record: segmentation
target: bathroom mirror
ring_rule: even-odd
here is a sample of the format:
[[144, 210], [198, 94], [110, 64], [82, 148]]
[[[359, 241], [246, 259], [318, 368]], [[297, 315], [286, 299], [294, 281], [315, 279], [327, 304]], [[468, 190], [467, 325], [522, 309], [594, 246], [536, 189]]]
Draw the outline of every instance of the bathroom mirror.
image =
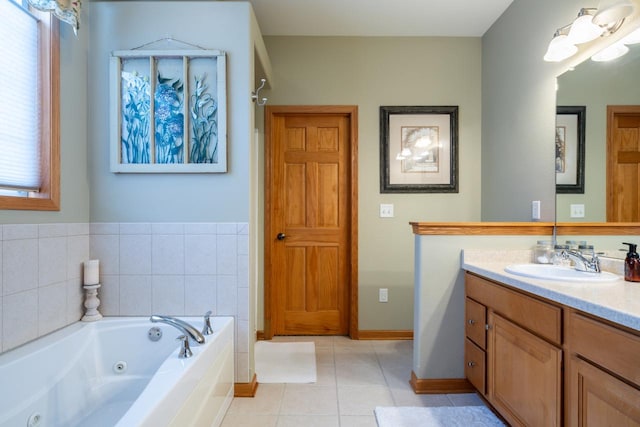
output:
[[[588, 59], [571, 70], [557, 77], [557, 107], [585, 107], [585, 145], [584, 174], [585, 180], [584, 193], [556, 194], [556, 222], [606, 222], [607, 188], [606, 166], [607, 156], [606, 138], [607, 130], [607, 105], [640, 105], [640, 84], [638, 80], [640, 73], [640, 44], [629, 46], [630, 50], [626, 55], [609, 62], [596, 62]], [[584, 216], [580, 217], [580, 211], [584, 211]]]

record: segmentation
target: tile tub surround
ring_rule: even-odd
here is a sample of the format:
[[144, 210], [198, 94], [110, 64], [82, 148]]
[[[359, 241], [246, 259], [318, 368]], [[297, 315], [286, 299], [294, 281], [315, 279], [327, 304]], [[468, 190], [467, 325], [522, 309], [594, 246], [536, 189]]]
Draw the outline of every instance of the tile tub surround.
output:
[[71, 223], [66, 224], [22, 224], [0, 225], [0, 352], [6, 351], [79, 320], [83, 314], [82, 264], [89, 259], [100, 259], [100, 312], [108, 316], [145, 316], [155, 313], [170, 315], [201, 315], [211, 309], [215, 315], [235, 316], [236, 382], [249, 382], [249, 330], [248, 223]]
[[100, 278], [102, 285], [99, 294], [101, 301], [100, 311], [107, 316], [143, 316], [154, 314], [185, 316], [200, 316], [210, 309], [214, 315], [235, 317], [236, 382], [243, 383], [249, 382], [249, 309], [248, 223], [91, 223], [90, 258], [100, 260]]
[[79, 320], [83, 313], [82, 264], [89, 257], [90, 235], [90, 228], [88, 223], [70, 223], [66, 224], [10, 224], [0, 225], [0, 352], [4, 352]]

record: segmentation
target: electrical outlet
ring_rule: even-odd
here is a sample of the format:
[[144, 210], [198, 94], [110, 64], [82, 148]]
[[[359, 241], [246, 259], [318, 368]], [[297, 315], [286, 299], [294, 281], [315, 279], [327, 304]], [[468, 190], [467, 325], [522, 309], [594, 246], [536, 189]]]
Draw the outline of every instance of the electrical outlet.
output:
[[585, 205], [583, 204], [571, 204], [570, 207], [570, 217], [573, 218], [584, 218], [585, 216]]
[[384, 303], [388, 302], [388, 289], [386, 288], [380, 288], [379, 291], [379, 302]]
[[390, 218], [394, 217], [394, 205], [392, 204], [380, 204], [380, 209], [379, 216], [382, 218]]
[[541, 216], [541, 210], [540, 201], [532, 201], [532, 220], [540, 220]]

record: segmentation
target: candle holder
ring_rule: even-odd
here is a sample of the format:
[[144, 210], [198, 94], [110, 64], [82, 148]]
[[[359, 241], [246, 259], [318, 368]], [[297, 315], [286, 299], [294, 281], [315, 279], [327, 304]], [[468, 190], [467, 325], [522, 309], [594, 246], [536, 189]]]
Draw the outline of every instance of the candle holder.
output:
[[103, 317], [98, 310], [99, 304], [100, 306], [100, 301], [97, 295], [98, 289], [102, 286], [98, 283], [99, 284], [87, 285], [82, 285], [86, 292], [84, 306], [86, 309], [85, 314], [81, 320], [86, 322], [99, 320]]

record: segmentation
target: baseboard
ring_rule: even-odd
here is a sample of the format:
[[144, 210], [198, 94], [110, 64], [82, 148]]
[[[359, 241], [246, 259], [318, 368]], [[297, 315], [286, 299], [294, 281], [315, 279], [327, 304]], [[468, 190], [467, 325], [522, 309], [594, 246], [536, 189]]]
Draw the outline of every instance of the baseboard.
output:
[[468, 393], [475, 392], [475, 389], [467, 379], [419, 379], [412, 370], [410, 383], [413, 389], [416, 394], [445, 394]]
[[234, 397], [255, 397], [258, 386], [257, 378], [255, 374], [254, 375], [251, 382], [247, 383], [234, 383]]
[[359, 330], [357, 336], [359, 340], [413, 340], [413, 330]]

